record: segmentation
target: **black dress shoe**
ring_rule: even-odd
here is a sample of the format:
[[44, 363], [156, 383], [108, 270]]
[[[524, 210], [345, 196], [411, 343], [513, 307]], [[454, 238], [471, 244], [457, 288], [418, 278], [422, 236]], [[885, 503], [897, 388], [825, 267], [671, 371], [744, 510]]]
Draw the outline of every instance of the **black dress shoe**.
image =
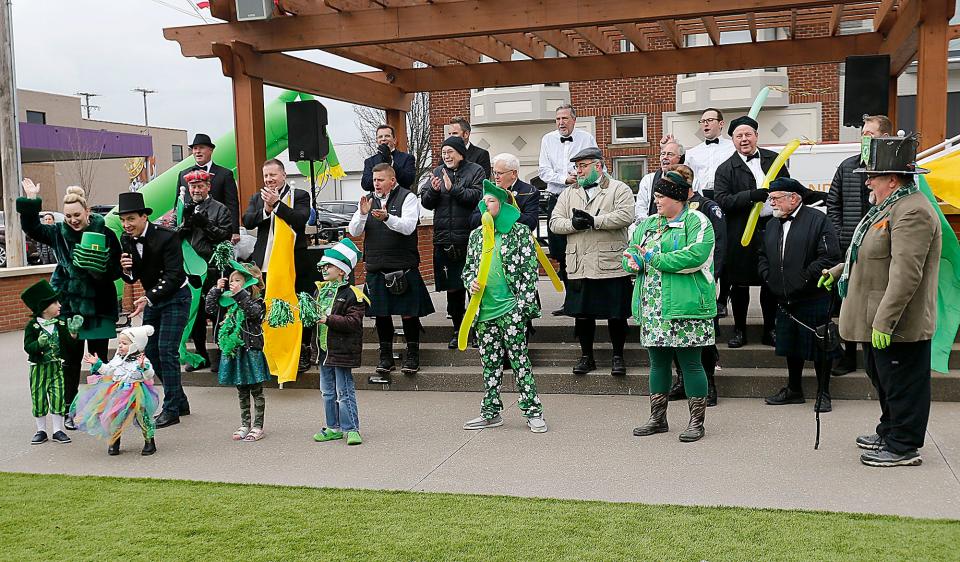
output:
[[881, 448], [880, 450], [867, 452], [862, 454], [860, 460], [864, 465], [878, 467], [913, 466], [919, 466], [922, 462], [922, 458], [916, 449], [911, 450], [902, 454], [896, 453], [885, 448]]
[[583, 354], [576, 364], [573, 369], [573, 374], [579, 375], [583, 375], [596, 369], [596, 364], [594, 358]]
[[194, 372], [199, 370], [210, 369], [210, 363], [209, 359], [203, 359], [203, 361], [195, 367], [189, 364], [184, 367], [184, 372]]
[[623, 356], [615, 355], [612, 357], [611, 368], [611, 374], [615, 376], [622, 376], [626, 375], [627, 370]]
[[48, 434], [44, 431], [37, 431], [33, 437], [31, 441], [31, 445], [37, 445], [42, 444], [48, 441]]
[[706, 403], [708, 407], [712, 407], [717, 406], [718, 400], [718, 396], [716, 386], [713, 382], [708, 382], [708, 390], [707, 401]]
[[744, 346], [747, 342], [746, 336], [742, 330], [734, 329], [734, 334], [727, 343], [728, 348], [740, 348]]
[[155, 443], [155, 438], [151, 438], [145, 441], [144, 446], [141, 452], [141, 456], [146, 456], [153, 455], [157, 450]]
[[120, 454], [120, 437], [115, 442], [108, 447], [108, 455], [112, 456], [116, 456]]
[[51, 437], [52, 441], [56, 443], [66, 444], [72, 442], [71, 438], [63, 431], [55, 431]]
[[831, 371], [831, 376], [842, 376], [856, 371], [856, 365], [849, 363], [846, 361], [841, 360]]
[[768, 346], [775, 347], [776, 345], [776, 337], [775, 330], [768, 330], [770, 331], [765, 331], [761, 339], [761, 343]]
[[725, 318], [728, 314], [727, 306], [726, 303], [719, 303], [718, 301], [717, 308], [717, 318]]
[[792, 390], [787, 387], [784, 387], [777, 393], [765, 399], [765, 404], [770, 405], [804, 404], [805, 400], [802, 392]]
[[180, 423], [180, 419], [178, 415], [174, 415], [167, 412], [163, 412], [155, 418], [156, 429], [163, 428], [178, 424]]
[[831, 397], [829, 393], [823, 393], [819, 399], [815, 401], [814, 408], [815, 412], [827, 413], [832, 411], [832, 402]]
[[73, 431], [77, 430], [74, 420], [72, 416], [65, 416], [64, 421], [64, 426], [66, 430]]

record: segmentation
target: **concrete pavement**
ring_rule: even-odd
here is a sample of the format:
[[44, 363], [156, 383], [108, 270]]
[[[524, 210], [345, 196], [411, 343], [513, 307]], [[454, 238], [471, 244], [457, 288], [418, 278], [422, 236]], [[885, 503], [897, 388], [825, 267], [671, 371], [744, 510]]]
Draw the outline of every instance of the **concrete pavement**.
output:
[[670, 404], [671, 433], [641, 439], [631, 436], [631, 429], [646, 418], [649, 403], [644, 396], [543, 395], [549, 433], [530, 434], [513, 403], [507, 408], [504, 427], [472, 433], [460, 429], [464, 421], [477, 415], [480, 393], [359, 391], [359, 405], [364, 445], [350, 448], [342, 442], [315, 444], [310, 436], [324, 424], [319, 390], [267, 390], [266, 439], [255, 443], [235, 443], [229, 437], [239, 422], [236, 394], [232, 388], [187, 388], [194, 413], [175, 426], [157, 431], [158, 455], [141, 458], [139, 433], [127, 432], [120, 457], [107, 457], [105, 443], [72, 431], [73, 444], [28, 445], [35, 428], [30, 413], [26, 362], [19, 333], [0, 334], [0, 354], [8, 361], [0, 391], [0, 408], [8, 422], [0, 426], [0, 471], [149, 477], [251, 483], [495, 494], [696, 505], [719, 505], [860, 512], [930, 517], [960, 518], [960, 404], [934, 402], [922, 467], [879, 469], [861, 466], [855, 436], [873, 429], [879, 409], [872, 401], [834, 401], [834, 412], [822, 415], [823, 433], [820, 451], [813, 451], [814, 423], [812, 405], [765, 407], [759, 399], [727, 399], [708, 411], [704, 441], [684, 445], [676, 439], [688, 419], [684, 402]]

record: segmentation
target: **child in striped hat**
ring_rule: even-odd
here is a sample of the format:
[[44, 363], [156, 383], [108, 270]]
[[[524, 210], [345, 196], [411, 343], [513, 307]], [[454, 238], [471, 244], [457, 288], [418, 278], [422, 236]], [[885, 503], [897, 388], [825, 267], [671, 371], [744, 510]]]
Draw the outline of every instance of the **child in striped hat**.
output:
[[320, 350], [320, 385], [324, 402], [326, 426], [314, 435], [314, 441], [321, 442], [343, 439], [345, 434], [347, 445], [360, 445], [362, 441], [359, 431], [359, 422], [352, 369], [360, 366], [362, 347], [362, 323], [369, 300], [360, 288], [350, 284], [347, 278], [358, 262], [362, 254], [350, 239], [346, 239], [326, 250], [318, 265], [325, 281], [317, 282], [318, 292], [316, 302], [319, 313], [317, 336]]

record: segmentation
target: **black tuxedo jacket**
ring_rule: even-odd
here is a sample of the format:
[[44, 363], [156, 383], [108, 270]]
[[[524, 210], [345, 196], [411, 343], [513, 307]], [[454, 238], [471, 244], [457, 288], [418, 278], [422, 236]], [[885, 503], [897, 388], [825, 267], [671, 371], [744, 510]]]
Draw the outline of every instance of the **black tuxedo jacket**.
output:
[[[295, 189], [292, 208], [281, 200], [274, 209], [274, 213], [265, 219], [263, 215], [264, 208], [263, 201], [259, 192], [250, 198], [246, 211], [243, 217], [243, 225], [247, 230], [257, 229], [257, 239], [251, 259], [257, 266], [262, 268], [269, 236], [273, 215], [278, 216], [288, 223], [296, 234], [294, 249], [305, 248], [309, 245], [304, 231], [310, 215], [310, 197], [307, 192]], [[286, 190], [293, 188], [286, 186], [281, 196], [282, 200], [285, 196]]]
[[[395, 171], [398, 185], [415, 193], [416, 189], [411, 187], [415, 180], [416, 175], [415, 166], [415, 160], [412, 155], [395, 149], [392, 153], [392, 165]], [[361, 187], [367, 191], [373, 191], [374, 187], [373, 184], [372, 171], [373, 167], [382, 162], [383, 158], [379, 152], [367, 158], [364, 162], [364, 168], [361, 179]]]
[[486, 178], [491, 180], [491, 162], [490, 155], [488, 151], [473, 144], [471, 144], [467, 151], [465, 159], [470, 162], [476, 163], [482, 167]]
[[180, 238], [176, 231], [151, 223], [141, 237], [144, 244], [142, 258], [137, 250], [135, 239], [126, 233], [121, 234], [120, 242], [122, 252], [129, 254], [133, 260], [133, 266], [129, 276], [126, 271], [122, 276], [126, 283], [140, 281], [150, 302], [155, 304], [171, 296], [179, 290], [186, 278]]
[[[212, 175], [210, 195], [213, 199], [223, 204], [229, 212], [231, 217], [231, 234], [239, 234], [240, 216], [238, 188], [232, 171], [212, 162], [210, 169]], [[180, 187], [188, 187], [184, 176], [194, 167], [190, 167], [180, 172], [178, 179], [178, 186], [177, 195], [179, 198]]]
[[836, 233], [830, 220], [821, 212], [804, 205], [797, 212], [792, 220], [781, 256], [781, 246], [783, 242], [783, 222], [776, 218], [771, 219], [766, 227], [759, 257], [759, 269], [761, 277], [770, 289], [782, 302], [791, 303], [824, 296], [829, 294], [816, 286], [823, 270], [831, 268], [843, 260]]

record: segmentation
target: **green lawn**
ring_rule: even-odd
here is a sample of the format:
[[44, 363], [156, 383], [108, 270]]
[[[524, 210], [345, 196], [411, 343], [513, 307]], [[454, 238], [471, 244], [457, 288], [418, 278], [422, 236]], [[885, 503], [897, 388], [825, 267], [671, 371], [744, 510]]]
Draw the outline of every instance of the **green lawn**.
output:
[[0, 473], [0, 560], [40, 560], [342, 560], [693, 560], [957, 560], [960, 555], [960, 521], [930, 520], [828, 513], [727, 508], [702, 508], [481, 496], [222, 484], [181, 481]]

